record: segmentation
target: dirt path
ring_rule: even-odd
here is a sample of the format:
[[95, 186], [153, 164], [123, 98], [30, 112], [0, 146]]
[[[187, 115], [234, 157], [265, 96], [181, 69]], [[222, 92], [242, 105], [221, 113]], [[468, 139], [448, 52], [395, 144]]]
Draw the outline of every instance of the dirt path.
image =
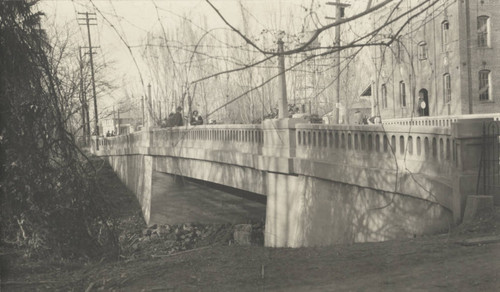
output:
[[[444, 236], [404, 241], [395, 241], [380, 243], [368, 243], [324, 248], [272, 249], [262, 247], [222, 246], [201, 249], [162, 258], [154, 258], [150, 255], [139, 259], [105, 264], [96, 264], [67, 272], [60, 271], [47, 273], [40, 272], [37, 278], [30, 281], [59, 281], [58, 285], [48, 284], [35, 286], [38, 290], [84, 291], [87, 287], [92, 286], [91, 291], [500, 291], [500, 243], [474, 246], [463, 246]], [[26, 285], [20, 286], [11, 285], [2, 287], [2, 291], [28, 291], [35, 287]]]
[[114, 289], [118, 291], [325, 291], [500, 291], [500, 244], [492, 244], [466, 247], [455, 243], [446, 238], [431, 238], [379, 243], [371, 243], [323, 248], [281, 249], [271, 249], [260, 247], [220, 246], [160, 259], [151, 259], [107, 266], [101, 269], [92, 277], [105, 290]]

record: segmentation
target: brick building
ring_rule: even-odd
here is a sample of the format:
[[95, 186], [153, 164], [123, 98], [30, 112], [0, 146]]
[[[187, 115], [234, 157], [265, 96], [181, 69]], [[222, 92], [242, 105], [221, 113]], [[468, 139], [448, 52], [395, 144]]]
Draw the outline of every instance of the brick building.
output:
[[[365, 82], [358, 90], [360, 96], [370, 92], [372, 105], [372, 115], [380, 115], [383, 119], [392, 118], [405, 118], [413, 116], [433, 116], [456, 115], [500, 112], [500, 80], [500, 0], [452, 0], [430, 1], [406, 0], [398, 4], [398, 1], [366, 17], [354, 21], [353, 27], [359, 26], [366, 31], [375, 29], [386, 23], [388, 14], [403, 15], [398, 21], [384, 27], [374, 38], [386, 41], [394, 36], [394, 42], [389, 46], [377, 46], [366, 48], [360, 53], [354, 65], [359, 79], [355, 84]], [[351, 15], [356, 13], [356, 9], [367, 8], [364, 2], [364, 7], [352, 5]], [[399, 35], [397, 32], [404, 22], [408, 22]], [[373, 6], [383, 1], [373, 1]]]

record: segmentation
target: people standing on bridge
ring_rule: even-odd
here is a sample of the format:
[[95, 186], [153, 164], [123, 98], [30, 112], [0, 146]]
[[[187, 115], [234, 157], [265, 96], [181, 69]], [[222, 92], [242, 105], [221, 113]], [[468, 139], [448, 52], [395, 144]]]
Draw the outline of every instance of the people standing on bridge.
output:
[[199, 115], [197, 110], [194, 110], [192, 114], [192, 116], [190, 122], [191, 125], [202, 125], [203, 123], [203, 118]]
[[175, 114], [174, 112], [171, 112], [165, 120], [165, 127], [171, 127], [175, 126], [173, 124], [173, 118]]
[[170, 117], [170, 121], [169, 126], [172, 127], [179, 126], [183, 126], [182, 107], [178, 106], [176, 109], [176, 112]]

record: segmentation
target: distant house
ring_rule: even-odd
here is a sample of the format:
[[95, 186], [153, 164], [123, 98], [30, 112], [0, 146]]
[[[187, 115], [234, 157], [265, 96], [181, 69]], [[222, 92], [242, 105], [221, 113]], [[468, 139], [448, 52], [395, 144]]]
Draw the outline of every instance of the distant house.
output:
[[[362, 123], [363, 118], [367, 118], [371, 117], [371, 111], [372, 107], [370, 101], [365, 99], [360, 99], [353, 103], [347, 108], [341, 104], [339, 109], [340, 119], [339, 124], [358, 124]], [[337, 124], [336, 117], [336, 109], [327, 113], [322, 116], [323, 122], [325, 124]]]
[[105, 119], [101, 119], [100, 124], [101, 122], [100, 131], [101, 129], [100, 133], [101, 135], [106, 136], [107, 132], [112, 133], [114, 130], [115, 132], [115, 122], [113, 118], [107, 118]]
[[101, 127], [102, 131], [101, 135], [106, 136], [107, 133], [113, 133], [116, 135], [123, 135], [131, 133], [138, 131], [143, 119], [134, 116], [134, 114], [130, 112], [123, 112], [117, 113], [112, 117], [101, 120]]

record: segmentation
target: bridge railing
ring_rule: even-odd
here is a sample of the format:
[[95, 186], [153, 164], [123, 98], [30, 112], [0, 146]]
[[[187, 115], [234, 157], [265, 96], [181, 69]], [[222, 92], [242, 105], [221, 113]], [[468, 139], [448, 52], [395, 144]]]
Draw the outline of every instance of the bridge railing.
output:
[[[138, 132], [135, 132], [125, 136], [128, 137], [127, 143], [129, 147], [133, 147], [137, 148], [142, 147], [149, 147], [149, 133], [146, 131], [142, 131]], [[126, 141], [121, 141], [124, 142]]]
[[[147, 148], [158, 149], [162, 149], [170, 148], [181, 149], [198, 148], [206, 150], [234, 151], [242, 153], [256, 154], [260, 154], [264, 141], [264, 137], [261, 125], [217, 125], [189, 127], [178, 127], [136, 132], [126, 135], [111, 137], [99, 138], [98, 140], [100, 151], [108, 151], [113, 150], [120, 151], [137, 152]], [[96, 149], [96, 138], [92, 139], [92, 149]]]
[[96, 139], [100, 147], [100, 150], [123, 149], [129, 148], [149, 147], [148, 138], [149, 132], [143, 131], [141, 132], [135, 132], [127, 135], [123, 135], [110, 137], [101, 137], [98, 139], [95, 137], [93, 137], [92, 142], [92, 148], [95, 149], [96, 143]]
[[386, 119], [381, 122], [385, 125], [393, 125], [416, 126], [420, 126], [443, 127], [451, 127], [452, 123], [455, 123], [459, 120], [464, 120], [481, 119], [490, 118], [494, 120], [500, 120], [500, 114], [488, 113], [490, 114], [474, 114], [470, 115], [450, 116], [443, 116], [421, 117], [406, 118], [392, 119]]
[[198, 148], [214, 150], [235, 151], [247, 153], [259, 154], [263, 141], [262, 129], [260, 125], [206, 125], [208, 126], [185, 127], [179, 127], [154, 130], [150, 133], [152, 134], [151, 147], [159, 147]]
[[[390, 125], [383, 126], [379, 125], [335, 125], [297, 124], [290, 143], [295, 145], [296, 149], [294, 156], [303, 159], [319, 160], [334, 164], [349, 164], [367, 168], [394, 168], [390, 163], [398, 160], [404, 167], [416, 172], [424, 172], [430, 175], [449, 175], [452, 170], [452, 166], [457, 163], [456, 145], [449, 128], [437, 127], [413, 126], [410, 133], [406, 127]], [[137, 132], [126, 135], [99, 139], [101, 150], [112, 150], [127, 149], [132, 152], [142, 148], [160, 149], [164, 148], [181, 149], [200, 149], [214, 151], [229, 151], [260, 155], [265, 146], [264, 133], [261, 125], [209, 125], [192, 127], [179, 127]]]
[[412, 118], [390, 119], [384, 120], [382, 123], [385, 125], [394, 125], [415, 126], [421, 126], [444, 127], [451, 127], [452, 123], [457, 121], [457, 118], [451, 116], [449, 117], [418, 117]]
[[378, 125], [368, 126], [299, 124], [296, 129], [297, 158], [319, 160], [339, 164], [354, 165], [365, 168], [376, 168], [381, 169], [394, 168], [394, 162], [398, 161], [399, 165], [412, 171], [434, 175], [451, 175], [453, 165], [456, 164], [456, 147], [450, 129], [444, 128], [420, 127], [415, 126], [409, 133], [408, 128], [399, 126], [384, 126]]

